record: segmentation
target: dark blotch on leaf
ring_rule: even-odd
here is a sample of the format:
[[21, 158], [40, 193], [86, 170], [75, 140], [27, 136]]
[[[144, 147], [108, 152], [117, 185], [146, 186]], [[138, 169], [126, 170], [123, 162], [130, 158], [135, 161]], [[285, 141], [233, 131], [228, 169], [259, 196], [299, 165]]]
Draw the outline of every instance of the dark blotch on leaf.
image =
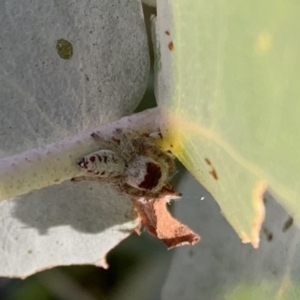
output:
[[215, 180], [218, 180], [218, 175], [214, 167], [211, 162], [208, 158], [205, 158], [205, 161], [207, 164], [208, 165], [211, 167], [211, 171], [209, 172]]
[[217, 170], [213, 169], [209, 172], [215, 180], [218, 180], [218, 176], [216, 171]]
[[174, 49], [174, 45], [172, 41], [170, 43], [169, 41], [168, 47], [170, 51], [173, 51]]
[[293, 224], [293, 218], [290, 216], [286, 222], [284, 224], [282, 230], [282, 232], [286, 232]]
[[112, 140], [119, 145], [121, 144], [120, 140], [113, 137]]
[[61, 39], [57, 41], [56, 45], [56, 49], [58, 54], [61, 58], [66, 60], [71, 58], [73, 55], [73, 48], [72, 44], [68, 41], [63, 39]]
[[209, 159], [207, 158], [205, 158], [205, 162], [209, 165], [212, 165]]
[[273, 240], [273, 235], [268, 229], [264, 228], [263, 227], [263, 232], [265, 235], [268, 242], [269, 240], [269, 242]]

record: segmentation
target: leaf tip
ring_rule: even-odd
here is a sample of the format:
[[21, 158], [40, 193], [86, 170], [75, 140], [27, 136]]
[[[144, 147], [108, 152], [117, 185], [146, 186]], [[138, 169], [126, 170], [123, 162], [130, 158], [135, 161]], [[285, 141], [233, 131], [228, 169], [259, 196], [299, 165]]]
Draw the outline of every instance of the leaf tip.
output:
[[109, 267], [109, 266], [106, 260], [106, 257], [103, 257], [99, 259], [95, 264], [95, 266], [100, 267], [102, 267], [104, 269], [108, 269]]
[[260, 231], [265, 218], [265, 207], [263, 199], [264, 194], [267, 188], [267, 184], [265, 181], [261, 181], [256, 184], [256, 185], [253, 192], [253, 204], [255, 211], [255, 217], [253, 221], [251, 233], [251, 243], [254, 248], [258, 248], [259, 247], [260, 237]]

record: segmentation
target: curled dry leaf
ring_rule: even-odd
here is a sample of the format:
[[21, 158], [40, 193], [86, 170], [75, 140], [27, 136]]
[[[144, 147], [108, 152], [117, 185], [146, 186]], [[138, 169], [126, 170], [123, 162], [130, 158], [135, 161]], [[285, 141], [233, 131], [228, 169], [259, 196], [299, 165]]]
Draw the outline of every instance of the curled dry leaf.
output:
[[199, 241], [200, 237], [189, 228], [172, 217], [167, 208], [167, 205], [171, 199], [179, 198], [181, 195], [172, 190], [167, 191], [162, 191], [160, 196], [157, 198], [148, 199], [142, 198], [133, 198], [131, 199], [140, 219], [140, 224], [135, 230], [139, 235], [143, 226], [147, 229], [149, 233], [155, 236], [167, 245], [168, 249], [183, 245], [193, 245]]

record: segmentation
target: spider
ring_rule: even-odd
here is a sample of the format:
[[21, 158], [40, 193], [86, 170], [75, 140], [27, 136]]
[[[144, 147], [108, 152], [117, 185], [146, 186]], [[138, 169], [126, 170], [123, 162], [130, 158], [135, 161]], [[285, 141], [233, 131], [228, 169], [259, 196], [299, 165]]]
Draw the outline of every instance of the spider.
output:
[[82, 176], [73, 178], [73, 181], [81, 181], [86, 180], [91, 181], [106, 182], [112, 184], [122, 192], [134, 197], [157, 198], [163, 194], [172, 196], [172, 198], [180, 198], [179, 194], [174, 192], [173, 188], [168, 179], [171, 174], [175, 172], [174, 156], [169, 153], [163, 151], [154, 144], [159, 135], [144, 136], [136, 138], [130, 138], [119, 129], [116, 128], [113, 139], [108, 139], [99, 133], [92, 133], [91, 135], [100, 147], [100, 150], [85, 156], [78, 161], [78, 166], [86, 170], [91, 176]]

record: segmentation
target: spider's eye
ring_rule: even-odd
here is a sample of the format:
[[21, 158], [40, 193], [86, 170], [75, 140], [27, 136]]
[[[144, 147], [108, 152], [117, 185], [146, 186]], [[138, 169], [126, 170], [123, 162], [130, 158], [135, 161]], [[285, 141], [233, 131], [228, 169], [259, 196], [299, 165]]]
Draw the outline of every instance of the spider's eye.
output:
[[79, 160], [78, 159], [77, 165], [81, 167], [82, 168], [86, 168], [86, 163], [84, 158], [83, 158]]

